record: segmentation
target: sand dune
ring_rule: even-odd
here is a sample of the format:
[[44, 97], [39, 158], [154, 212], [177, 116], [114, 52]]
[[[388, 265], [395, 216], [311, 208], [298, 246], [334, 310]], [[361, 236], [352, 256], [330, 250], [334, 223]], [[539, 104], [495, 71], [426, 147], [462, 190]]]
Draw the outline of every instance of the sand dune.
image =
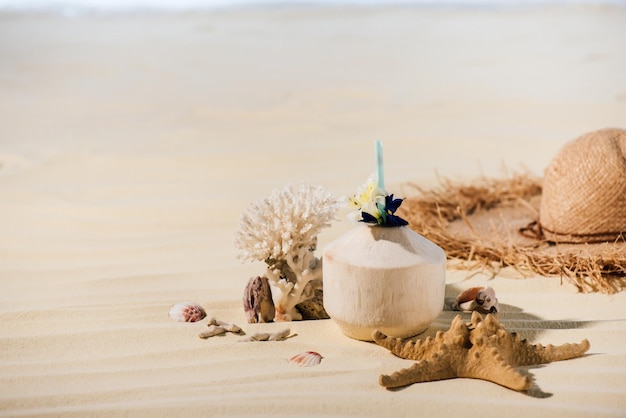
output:
[[[302, 181], [325, 186], [336, 196], [352, 193], [373, 170], [373, 140], [384, 141], [387, 182], [399, 190], [404, 182], [434, 185], [438, 175], [468, 180], [481, 174], [498, 175], [503, 167], [540, 174], [556, 151], [567, 141], [587, 131], [607, 126], [626, 127], [626, 48], [625, 9], [607, 7], [547, 6], [517, 10], [410, 9], [289, 9], [241, 10], [204, 14], [64, 18], [42, 15], [4, 15], [0, 24], [0, 416], [436, 416], [624, 416], [626, 408], [626, 295], [581, 294], [558, 278], [515, 278], [448, 271], [446, 295], [452, 297], [465, 287], [486, 283], [495, 288], [503, 308], [500, 320], [534, 342], [559, 344], [589, 339], [592, 348], [586, 357], [527, 369], [536, 382], [530, 393], [518, 393], [484, 381], [461, 379], [413, 385], [400, 391], [387, 391], [378, 386], [378, 376], [412, 364], [374, 345], [347, 339], [331, 320], [247, 325], [240, 299], [248, 277], [262, 273], [262, 264], [242, 264], [232, 243], [240, 213], [253, 201], [286, 184]], [[243, 343], [233, 334], [204, 340], [196, 337], [207, 323], [180, 324], [167, 317], [170, 306], [185, 299], [198, 302], [214, 317], [240, 325], [247, 334], [289, 328], [296, 336], [283, 342]], [[321, 365], [304, 369], [288, 364], [288, 357], [310, 349], [324, 355]], [[320, 248], [351, 227], [343, 216], [320, 236]], [[447, 328], [455, 313], [445, 310], [426, 333]]]

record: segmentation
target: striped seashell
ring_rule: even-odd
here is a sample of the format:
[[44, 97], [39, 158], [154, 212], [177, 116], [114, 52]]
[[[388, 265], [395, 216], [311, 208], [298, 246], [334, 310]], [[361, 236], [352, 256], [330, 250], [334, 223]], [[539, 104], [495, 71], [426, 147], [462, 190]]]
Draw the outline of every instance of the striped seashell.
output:
[[304, 352], [294, 356], [289, 359], [290, 363], [298, 365], [300, 367], [309, 367], [314, 366], [320, 364], [323, 357], [317, 352], [309, 351]]
[[179, 322], [196, 322], [201, 320], [206, 317], [206, 313], [204, 309], [199, 305], [193, 302], [181, 302], [174, 305], [170, 308], [169, 314], [172, 319]]

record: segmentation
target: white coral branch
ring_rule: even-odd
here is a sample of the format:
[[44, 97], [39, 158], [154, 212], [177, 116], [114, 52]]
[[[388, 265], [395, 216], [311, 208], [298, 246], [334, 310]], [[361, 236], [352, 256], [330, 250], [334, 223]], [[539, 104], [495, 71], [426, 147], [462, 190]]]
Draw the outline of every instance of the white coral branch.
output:
[[293, 257], [285, 260], [295, 276], [295, 281], [286, 283], [287, 279], [282, 279], [278, 287], [279, 292], [273, 293], [273, 298], [276, 309], [275, 320], [279, 321], [300, 320], [301, 316], [294, 306], [302, 302], [313, 296], [313, 292], [304, 293], [309, 283], [314, 280], [321, 279], [322, 275], [321, 262], [320, 264], [311, 251], [302, 251]]
[[317, 242], [317, 236], [323, 228], [330, 226], [338, 207], [337, 201], [322, 187], [302, 185], [294, 189], [289, 185], [282, 189], [276, 189], [264, 199], [253, 204], [241, 216], [239, 229], [236, 234], [235, 245], [240, 250], [239, 258], [245, 261], [263, 260], [268, 266], [266, 276], [276, 291], [272, 292], [276, 310], [276, 320], [302, 319], [294, 307], [309, 296], [305, 289], [309, 281], [321, 279], [321, 262], [313, 255]]

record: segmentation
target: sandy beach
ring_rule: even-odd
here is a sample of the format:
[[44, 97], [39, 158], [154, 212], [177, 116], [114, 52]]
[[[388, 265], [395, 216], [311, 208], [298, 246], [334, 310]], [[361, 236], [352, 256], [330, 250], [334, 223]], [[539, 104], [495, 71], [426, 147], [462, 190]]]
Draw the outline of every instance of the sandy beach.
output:
[[[432, 187], [440, 176], [461, 180], [526, 170], [539, 176], [562, 144], [586, 132], [605, 127], [626, 127], [626, 8], [617, 6], [546, 5], [525, 8], [323, 7], [236, 9], [202, 13], [114, 15], [69, 17], [46, 14], [1, 14], [0, 24], [0, 416], [372, 416], [569, 416], [619, 417], [626, 414], [626, 294], [582, 294], [561, 278], [473, 275], [448, 269], [445, 296], [453, 297], [466, 287], [487, 283], [495, 289], [503, 308], [500, 318], [507, 327], [537, 344], [591, 341], [590, 353], [582, 358], [527, 368], [535, 383], [530, 393], [519, 393], [482, 380], [458, 379], [413, 385], [395, 392], [378, 385], [378, 376], [412, 364], [375, 345], [346, 338], [332, 320], [247, 325], [241, 299], [247, 279], [264, 271], [264, 264], [239, 262], [233, 241], [241, 213], [254, 201], [291, 182], [325, 186], [335, 197], [351, 194], [374, 171], [374, 140], [384, 142], [386, 178], [391, 192], [401, 193], [406, 182]], [[231, 334], [202, 341], [197, 335], [207, 323], [174, 323], [167, 314], [171, 305], [189, 299], [202, 305], [210, 316], [240, 325], [247, 334], [290, 328], [296, 336], [283, 342], [245, 343]], [[322, 364], [298, 369], [286, 359], [309, 349], [323, 354]], [[352, 227], [343, 214], [319, 238], [320, 248]], [[425, 334], [447, 329], [456, 313], [445, 309]]]

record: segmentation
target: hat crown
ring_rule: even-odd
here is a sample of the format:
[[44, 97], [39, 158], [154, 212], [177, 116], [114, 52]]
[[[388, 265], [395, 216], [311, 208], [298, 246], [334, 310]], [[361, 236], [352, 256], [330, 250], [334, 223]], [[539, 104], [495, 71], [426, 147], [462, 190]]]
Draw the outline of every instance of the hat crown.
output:
[[616, 240], [621, 235], [626, 237], [626, 130], [618, 129], [604, 129], [585, 134], [563, 146], [548, 166], [545, 172], [539, 219], [544, 234], [548, 240], [559, 242], [595, 242]]

